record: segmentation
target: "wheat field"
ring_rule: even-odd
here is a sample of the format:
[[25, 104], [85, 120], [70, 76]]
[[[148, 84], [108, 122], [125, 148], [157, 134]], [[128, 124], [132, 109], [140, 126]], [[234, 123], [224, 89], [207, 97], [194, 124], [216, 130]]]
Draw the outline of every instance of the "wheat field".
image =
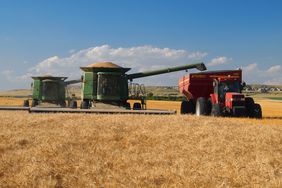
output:
[[[29, 114], [25, 112], [16, 112], [0, 111], [0, 187], [282, 187], [282, 103], [262, 100], [258, 102], [262, 105], [264, 117], [262, 120], [254, 120], [246, 118], [229, 118], [197, 117], [189, 115], [171, 115], [167, 116], [153, 115], [106, 115], [84, 114]], [[148, 108], [179, 109], [179, 102], [148, 101]], [[9, 104], [20, 105], [23, 101], [18, 99], [14, 100], [10, 99]], [[0, 105], [7, 104], [5, 99], [0, 99]]]

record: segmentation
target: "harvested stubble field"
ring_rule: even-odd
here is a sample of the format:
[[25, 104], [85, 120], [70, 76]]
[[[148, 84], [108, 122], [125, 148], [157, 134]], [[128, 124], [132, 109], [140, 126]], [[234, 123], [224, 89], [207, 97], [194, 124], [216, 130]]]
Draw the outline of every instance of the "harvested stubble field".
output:
[[[262, 120], [253, 120], [241, 118], [225, 118], [199, 117], [182, 115], [160, 116], [128, 115], [59, 114], [29, 114], [25, 112], [0, 112], [0, 183], [1, 187], [242, 187], [282, 187], [282, 120], [281, 102], [261, 101], [266, 118]], [[153, 101], [148, 103], [148, 107], [155, 108], [159, 107], [173, 109], [179, 108], [178, 104], [173, 102], [161, 102]]]

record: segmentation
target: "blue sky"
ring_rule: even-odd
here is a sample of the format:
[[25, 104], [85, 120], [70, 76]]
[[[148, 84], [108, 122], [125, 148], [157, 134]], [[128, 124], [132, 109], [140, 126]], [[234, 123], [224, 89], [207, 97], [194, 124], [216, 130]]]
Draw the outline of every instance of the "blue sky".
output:
[[[183, 0], [105, 0], [101, 1], [73, 0], [48, 1], [38, 0], [2, 0], [0, 4], [0, 73], [3, 78], [0, 82], [0, 90], [29, 87], [30, 76], [47, 73], [68, 76], [75, 78], [81, 74], [78, 67], [97, 61], [105, 61], [109, 60], [122, 65], [132, 67], [134, 71], [171, 66], [200, 61], [204, 61], [208, 65], [210, 70], [224, 69], [243, 68], [246, 82], [252, 83], [282, 84], [282, 1], [276, 0], [199, 0], [195, 1]], [[177, 85], [178, 77], [185, 73], [169, 74], [139, 81], [152, 85]]]

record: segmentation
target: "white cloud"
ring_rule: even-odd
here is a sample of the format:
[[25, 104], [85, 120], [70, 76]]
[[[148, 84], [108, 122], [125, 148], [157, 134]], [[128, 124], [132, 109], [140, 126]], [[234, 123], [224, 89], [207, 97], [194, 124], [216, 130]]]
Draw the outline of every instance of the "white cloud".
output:
[[70, 54], [70, 56], [61, 58], [57, 56], [50, 57], [37, 64], [35, 67], [29, 69], [29, 71], [22, 77], [26, 77], [32, 75], [38, 75], [47, 74], [56, 75], [60, 76], [67, 75], [71, 77], [78, 77], [81, 73], [79, 67], [88, 65], [92, 63], [104, 61], [111, 61], [122, 66], [126, 67], [133, 68], [133, 71], [149, 70], [161, 67], [175, 66], [193, 62], [202, 59], [208, 55], [204, 52], [189, 52], [185, 50], [172, 49], [168, 48], [160, 48], [149, 46], [140, 46], [128, 48], [118, 47], [120, 48], [114, 48], [108, 45], [104, 45], [81, 50]]
[[5, 70], [1, 72], [2, 75], [6, 77], [7, 77], [11, 76], [14, 72], [15, 71], [9, 70]]
[[[5, 70], [1, 72], [0, 71], [0, 76], [1, 74], [3, 78], [2, 81], [7, 81], [11, 83], [15, 83], [23, 81], [23, 79], [26, 80], [26, 79], [30, 79], [30, 77], [29, 78], [25, 78], [25, 76], [17, 76], [15, 72], [16, 71], [10, 70]], [[30, 76], [32, 75], [28, 75]]]
[[68, 52], [71, 54], [75, 52], [77, 50], [73, 49], [70, 49]]
[[[212, 57], [207, 57], [207, 52], [189, 51], [181, 49], [161, 48], [150, 46], [122, 47], [115, 48], [108, 45], [103, 45], [80, 50], [70, 50], [70, 53], [65, 57], [60, 57], [57, 55], [47, 58], [30, 68], [24, 73], [20, 75], [12, 70], [8, 70], [0, 72], [5, 79], [1, 84], [6, 86], [6, 88], [15, 88], [19, 86], [21, 87], [25, 85], [28, 86], [31, 81], [31, 76], [43, 75], [48, 74], [56, 76], [68, 76], [70, 80], [80, 78], [82, 71], [80, 71], [79, 67], [97, 62], [106, 61], [110, 61], [124, 67], [132, 68], [131, 73], [168, 67], [203, 61], [207, 59], [211, 59], [207, 65], [216, 67], [235, 68], [231, 66], [232, 59], [224, 56]], [[244, 75], [243, 73], [244, 80], [248, 83], [277, 83], [282, 84], [282, 71], [281, 65], [276, 65], [263, 69], [260, 68], [258, 63], [253, 63], [243, 67]], [[154, 76], [135, 81], [138, 82], [148, 85], [178, 85], [178, 78], [188, 73], [182, 72], [178, 72], [176, 73]], [[189, 70], [189, 72], [193, 72], [193, 70]], [[6, 83], [12, 83], [9, 85]]]
[[280, 72], [282, 68], [281, 65], [277, 65], [270, 67], [266, 72], [271, 74], [275, 73], [279, 73]]
[[1, 74], [4, 78], [6, 80], [11, 82], [14, 81], [13, 77], [14, 71], [12, 70], [5, 70], [1, 72]]
[[250, 83], [260, 83], [274, 85], [281, 85], [282, 83], [282, 71], [281, 73], [282, 67], [279, 65], [275, 65], [265, 69], [261, 69], [258, 65], [257, 63], [253, 63], [243, 67], [243, 75], [244, 79], [248, 81]]
[[222, 65], [230, 63], [232, 59], [230, 58], [225, 57], [223, 56], [219, 56], [221, 57], [217, 57], [211, 60], [207, 65], [210, 66], [215, 66]]
[[277, 77], [266, 81], [264, 82], [263, 83], [263, 84], [272, 85], [281, 85], [282, 83], [282, 75], [281, 77]]
[[253, 71], [257, 69], [258, 65], [257, 63], [253, 63], [251, 64], [250, 64], [243, 68], [243, 70], [251, 72], [249, 71]]

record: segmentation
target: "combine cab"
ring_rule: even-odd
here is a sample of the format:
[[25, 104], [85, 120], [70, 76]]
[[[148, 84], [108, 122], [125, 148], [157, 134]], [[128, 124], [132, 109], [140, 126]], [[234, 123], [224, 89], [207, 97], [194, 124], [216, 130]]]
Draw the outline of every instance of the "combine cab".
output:
[[[31, 106], [34, 107], [60, 107], [64, 108], [67, 106], [66, 101], [66, 89], [67, 85], [73, 84], [82, 82], [80, 81], [82, 80], [76, 80], [66, 81], [67, 77], [57, 77], [51, 76], [47, 75], [49, 76], [44, 76], [32, 77], [34, 81], [32, 84], [32, 102]], [[68, 98], [68, 107], [73, 108], [77, 108], [77, 103], [75, 100], [71, 100], [71, 98]], [[24, 102], [24, 107], [29, 107], [29, 101], [27, 100], [25, 101]]]
[[198, 116], [202, 115], [225, 116], [243, 117], [258, 118], [262, 118], [262, 113], [260, 105], [254, 102], [253, 98], [246, 97], [242, 94], [242, 90], [245, 84], [242, 81], [242, 70], [227, 70], [223, 71], [212, 71], [200, 73], [192, 73], [187, 76], [182, 77], [179, 81], [180, 92], [184, 95], [187, 100], [182, 102], [181, 107], [181, 114], [195, 114]]

